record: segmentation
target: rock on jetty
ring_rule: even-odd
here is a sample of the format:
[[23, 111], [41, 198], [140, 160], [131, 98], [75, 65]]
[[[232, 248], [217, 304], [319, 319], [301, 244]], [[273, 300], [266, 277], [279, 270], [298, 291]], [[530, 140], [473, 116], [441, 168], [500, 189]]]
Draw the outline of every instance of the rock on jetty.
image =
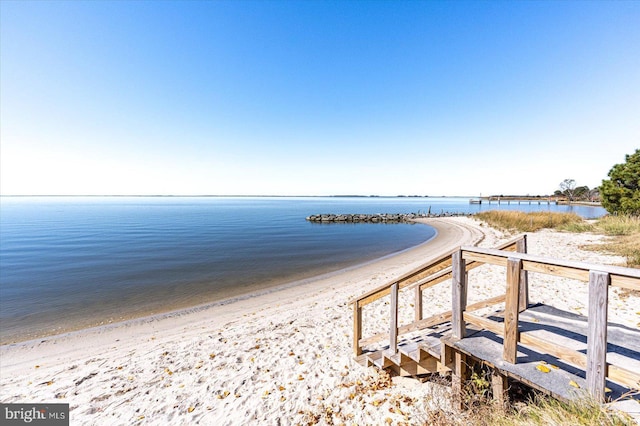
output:
[[442, 214], [408, 213], [398, 213], [392, 214], [388, 213], [376, 214], [320, 214], [308, 216], [305, 220], [316, 223], [401, 223], [410, 222], [418, 218], [439, 217], [466, 215], [466, 213], [443, 213]]

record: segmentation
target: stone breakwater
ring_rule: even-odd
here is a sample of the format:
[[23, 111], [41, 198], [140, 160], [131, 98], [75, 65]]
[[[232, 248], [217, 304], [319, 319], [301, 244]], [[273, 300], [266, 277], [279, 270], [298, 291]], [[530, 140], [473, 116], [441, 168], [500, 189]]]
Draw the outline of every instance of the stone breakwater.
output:
[[464, 216], [469, 215], [466, 213], [448, 213], [444, 212], [440, 214], [422, 213], [392, 213], [370, 214], [319, 214], [307, 216], [305, 220], [316, 223], [402, 223], [411, 222], [416, 219], [423, 218], [441, 217]]

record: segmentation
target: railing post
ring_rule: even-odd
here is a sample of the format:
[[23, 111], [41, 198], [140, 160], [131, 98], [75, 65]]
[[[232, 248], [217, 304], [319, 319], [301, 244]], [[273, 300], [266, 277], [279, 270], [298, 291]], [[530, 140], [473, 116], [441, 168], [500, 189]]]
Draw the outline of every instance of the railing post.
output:
[[519, 310], [519, 296], [521, 280], [522, 262], [520, 259], [508, 258], [507, 263], [507, 283], [505, 307], [504, 328], [503, 359], [508, 362], [514, 364], [516, 363], [517, 355], [518, 330]]
[[587, 363], [586, 376], [587, 388], [596, 401], [604, 401], [605, 394], [606, 374], [607, 329], [608, 288], [610, 284], [610, 277], [609, 273], [594, 271], [590, 271], [589, 276], [588, 326], [587, 345]]
[[465, 261], [462, 257], [462, 251], [458, 250], [452, 254], [452, 334], [454, 338], [463, 339], [466, 334], [466, 329], [463, 316], [467, 303], [467, 282], [466, 265]]
[[398, 327], [398, 296], [399, 286], [397, 281], [391, 286], [391, 290], [390, 297], [391, 295], [390, 308], [390, 334], [389, 351], [395, 355], [398, 351], [397, 347]]
[[422, 320], [423, 318], [423, 306], [422, 291], [419, 284], [415, 288], [415, 301], [414, 305], [415, 315], [414, 317], [416, 322]]
[[[520, 285], [519, 308], [519, 312], [522, 312], [528, 308], [529, 302], [528, 279], [528, 271], [522, 269], [520, 273]], [[525, 234], [521, 239], [517, 241], [516, 246], [516, 251], [520, 253], [527, 253], [527, 237]]]
[[362, 337], [362, 308], [359, 304], [359, 300], [354, 303], [354, 314], [353, 337], [354, 353], [356, 357], [362, 354], [362, 349], [360, 345], [360, 340]]

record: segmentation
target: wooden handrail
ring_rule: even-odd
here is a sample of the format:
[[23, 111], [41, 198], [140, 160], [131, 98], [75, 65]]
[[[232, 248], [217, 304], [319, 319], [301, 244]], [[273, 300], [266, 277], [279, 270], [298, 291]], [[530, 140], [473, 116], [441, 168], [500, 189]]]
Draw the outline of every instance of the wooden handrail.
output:
[[[452, 313], [451, 309], [418, 321], [398, 327], [398, 336], [430, 327], [433, 327], [450, 321]], [[466, 312], [471, 312], [504, 302], [505, 298], [504, 294], [497, 296], [469, 305]], [[358, 339], [360, 346], [366, 346], [377, 342], [389, 337], [389, 333], [379, 333], [370, 337]]]
[[[430, 263], [418, 267], [408, 272], [393, 280], [365, 293], [350, 301], [349, 304], [357, 303], [361, 307], [390, 294], [390, 290], [392, 285], [397, 282], [400, 289], [411, 286], [419, 282], [425, 283], [431, 275], [445, 269], [450, 266], [452, 254], [460, 248], [456, 248], [434, 259]], [[496, 247], [497, 250], [515, 251], [517, 247], [518, 242], [524, 239], [526, 235], [521, 235]]]
[[[353, 341], [355, 356], [362, 354], [362, 346], [380, 340], [380, 336], [389, 336], [389, 349], [394, 352], [397, 348], [397, 339], [399, 335], [410, 329], [414, 330], [418, 327], [425, 327], [438, 317], [447, 317], [441, 323], [448, 321], [451, 316], [451, 311], [426, 319], [429, 321], [422, 320], [422, 290], [445, 281], [451, 278], [451, 265], [453, 253], [459, 252], [460, 247], [436, 258], [429, 263], [418, 267], [383, 285], [366, 293], [351, 301], [354, 311], [354, 322]], [[367, 305], [385, 296], [391, 296], [389, 333], [380, 333], [367, 339], [362, 337], [362, 308]], [[416, 288], [415, 318], [414, 322], [408, 325], [398, 326], [398, 294], [399, 290]], [[521, 235], [498, 246], [498, 249], [513, 251], [526, 246], [526, 235]], [[482, 262], [468, 262], [466, 271], [482, 266]], [[477, 302], [486, 304], [487, 301]]]
[[499, 250], [467, 246], [461, 248], [465, 260], [481, 262], [506, 267], [508, 258], [521, 259], [523, 264], [523, 270], [570, 278], [588, 282], [590, 271], [597, 271], [608, 273], [611, 278], [610, 285], [635, 290], [640, 290], [640, 269], [627, 268], [617, 266], [594, 264], [583, 262], [562, 260], [524, 253], [505, 253]]

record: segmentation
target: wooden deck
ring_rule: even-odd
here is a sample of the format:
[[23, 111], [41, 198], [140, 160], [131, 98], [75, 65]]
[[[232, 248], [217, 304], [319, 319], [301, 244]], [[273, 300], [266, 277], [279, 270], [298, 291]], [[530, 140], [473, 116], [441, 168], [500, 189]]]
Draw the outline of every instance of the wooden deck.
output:
[[[462, 388], [472, 366], [481, 365], [491, 370], [493, 398], [501, 400], [505, 397], [509, 380], [520, 382], [562, 400], [570, 400], [588, 395], [603, 402], [617, 401], [619, 407], [640, 417], [640, 330], [607, 322], [609, 287], [614, 286], [640, 290], [640, 270], [552, 259], [526, 254], [526, 237], [520, 237], [495, 249], [482, 249], [475, 247], [462, 247], [432, 261], [426, 265], [354, 300], [354, 354], [362, 365], [373, 365], [398, 375], [411, 376], [436, 373], [451, 374], [455, 401], [462, 408]], [[530, 305], [528, 294], [528, 273], [556, 275], [586, 282], [589, 286], [589, 317], [562, 311], [547, 305]], [[467, 305], [467, 272], [484, 264], [502, 265], [507, 269], [505, 295]], [[383, 297], [389, 297], [390, 313], [389, 331], [366, 337], [362, 336], [362, 311], [365, 306]], [[435, 285], [447, 286], [452, 295], [452, 309], [424, 319], [422, 290]], [[415, 292], [414, 322], [403, 325], [398, 324], [398, 292], [408, 290]], [[481, 316], [473, 312], [503, 302], [505, 309]], [[388, 343], [380, 348], [379, 342], [387, 339]]]

